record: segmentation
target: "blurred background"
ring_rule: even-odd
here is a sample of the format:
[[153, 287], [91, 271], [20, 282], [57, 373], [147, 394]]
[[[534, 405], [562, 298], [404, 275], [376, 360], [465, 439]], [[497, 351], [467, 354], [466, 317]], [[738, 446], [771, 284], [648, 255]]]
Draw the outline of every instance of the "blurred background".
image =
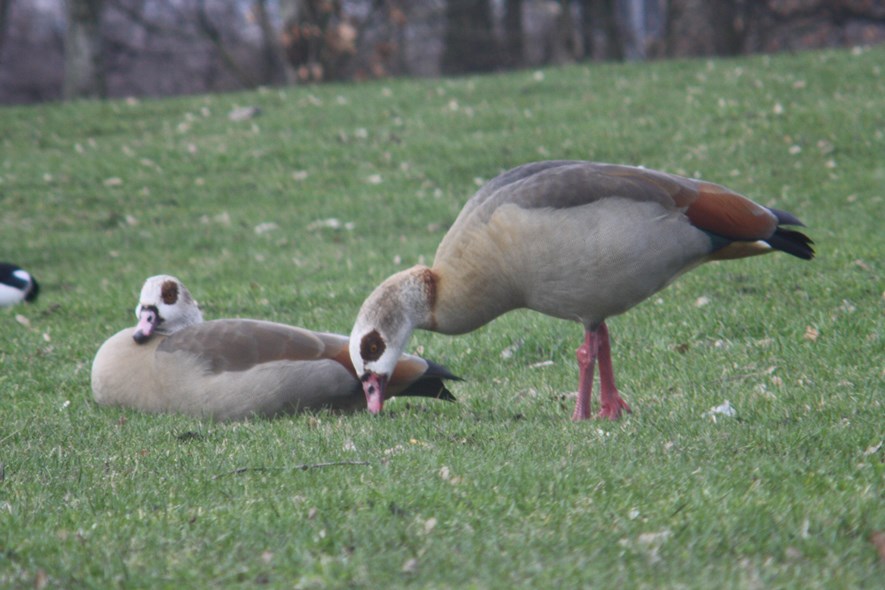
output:
[[885, 0], [0, 0], [0, 104], [22, 104], [86, 97], [120, 97], [167, 96], [330, 81], [357, 81], [395, 76], [434, 76], [496, 71], [581, 61], [644, 60], [694, 56], [722, 56], [840, 46], [869, 45], [885, 41]]

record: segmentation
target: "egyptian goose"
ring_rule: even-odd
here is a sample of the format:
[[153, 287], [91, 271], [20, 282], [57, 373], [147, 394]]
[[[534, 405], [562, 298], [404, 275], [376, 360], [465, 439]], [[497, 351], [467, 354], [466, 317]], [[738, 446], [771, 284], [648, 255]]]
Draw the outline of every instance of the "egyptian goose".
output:
[[39, 293], [39, 285], [34, 277], [28, 272], [16, 265], [4, 262], [0, 264], [0, 307], [7, 307], [15, 305], [22, 302], [32, 302], [36, 300]]
[[[348, 356], [347, 336], [322, 333], [276, 323], [242, 319], [227, 319], [204, 322], [198, 305], [181, 281], [172, 276], [162, 275], [146, 279], [136, 308], [137, 326], [122, 330], [104, 342], [97, 353], [92, 366], [92, 385], [94, 397], [99, 404], [124, 406], [151, 412], [174, 412], [223, 420], [234, 420], [252, 417], [268, 417], [310, 409], [356, 410], [367, 406]], [[443, 367], [415, 356], [403, 355], [394, 365], [389, 395], [421, 396], [455, 400], [443, 383], [443, 379], [457, 379]]]
[[814, 256], [810, 238], [783, 225], [803, 225], [794, 215], [760, 205], [720, 185], [643, 168], [578, 161], [545, 161], [526, 164], [507, 171], [487, 183], [469, 200], [438, 247], [432, 267], [419, 265], [390, 276], [363, 302], [350, 337], [350, 356], [363, 384], [369, 412], [380, 413], [391, 373], [414, 328], [450, 334], [469, 333], [510, 310], [524, 308], [584, 324], [585, 339], [576, 352], [581, 375], [573, 420], [590, 418], [594, 364], [600, 362], [601, 417], [615, 419], [630, 409], [615, 387], [606, 319], [630, 309], [690, 269], [706, 261], [740, 258], [779, 249], [806, 261]]

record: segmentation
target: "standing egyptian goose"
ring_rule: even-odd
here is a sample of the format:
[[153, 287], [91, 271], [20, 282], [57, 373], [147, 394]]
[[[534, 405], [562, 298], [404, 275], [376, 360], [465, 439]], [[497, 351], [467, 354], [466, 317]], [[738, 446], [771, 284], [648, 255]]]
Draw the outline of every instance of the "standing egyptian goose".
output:
[[0, 265], [0, 307], [7, 307], [15, 305], [22, 302], [33, 302], [37, 299], [39, 292], [39, 285], [34, 277], [28, 272], [16, 265], [3, 262]]
[[[136, 310], [137, 327], [124, 329], [105, 341], [96, 354], [92, 369], [92, 386], [95, 400], [100, 404], [124, 406], [152, 412], [174, 412], [223, 420], [236, 420], [252, 416], [267, 417], [311, 409], [355, 410], [366, 407], [366, 401], [348, 356], [347, 336], [316, 332], [277, 323], [240, 319], [227, 319], [204, 322], [198, 305], [181, 281], [172, 276], [162, 275], [146, 279]], [[443, 384], [443, 379], [457, 379], [443, 367], [415, 356], [403, 355], [394, 365], [390, 395], [433, 397], [448, 400], [455, 399]]]
[[615, 387], [606, 319], [624, 312], [660, 290], [684, 272], [706, 261], [740, 258], [779, 249], [805, 260], [814, 257], [810, 238], [783, 225], [803, 225], [790, 213], [764, 207], [720, 185], [642, 168], [577, 161], [546, 161], [526, 164], [505, 172], [484, 185], [467, 203], [439, 246], [432, 267], [418, 265], [387, 278], [363, 303], [350, 336], [350, 355], [362, 382], [370, 413], [381, 411], [390, 376], [414, 328], [450, 334], [468, 333], [512, 309], [527, 308], [555, 317], [582, 323], [586, 337], [576, 353], [581, 375], [573, 420], [590, 418], [590, 398], [595, 362], [600, 364], [601, 417], [615, 419], [630, 409]]

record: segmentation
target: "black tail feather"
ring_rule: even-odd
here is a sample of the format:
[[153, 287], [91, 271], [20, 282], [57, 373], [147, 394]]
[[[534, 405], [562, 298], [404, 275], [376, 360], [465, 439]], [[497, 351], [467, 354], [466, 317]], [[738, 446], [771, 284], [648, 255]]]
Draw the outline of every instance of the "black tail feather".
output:
[[[765, 240], [772, 248], [783, 251], [789, 254], [805, 260], [810, 260], [814, 258], [813, 240], [801, 232], [778, 227], [773, 235], [769, 238]], [[789, 214], [785, 214], [797, 222], [796, 218]], [[773, 210], [780, 220], [779, 212]], [[799, 223], [789, 223], [792, 225], [802, 225]]]
[[804, 227], [806, 226], [795, 216], [789, 212], [773, 208], [768, 208], [770, 212], [774, 214], [778, 220], [779, 225], [790, 225]]
[[30, 303], [35, 302], [39, 294], [40, 288], [38, 283], [32, 274], [31, 279], [31, 284], [30, 288], [25, 297], [25, 301]]
[[445, 367], [432, 361], [424, 359], [428, 364], [428, 368], [423, 376], [397, 395], [398, 396], [429, 397], [452, 402], [457, 401], [455, 397], [446, 387], [444, 380], [457, 381], [463, 380], [453, 374]]

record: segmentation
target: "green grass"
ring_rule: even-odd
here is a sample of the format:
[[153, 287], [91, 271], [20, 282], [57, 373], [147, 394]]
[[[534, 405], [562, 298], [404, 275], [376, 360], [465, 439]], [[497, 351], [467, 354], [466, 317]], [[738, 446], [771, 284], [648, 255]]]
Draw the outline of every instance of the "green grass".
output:
[[[713, 61], [581, 66], [465, 79], [320, 86], [158, 101], [89, 103], [0, 109], [1, 258], [22, 264], [38, 275], [44, 290], [38, 305], [0, 311], [0, 587], [546, 588], [553, 587], [809, 588], [879, 587], [885, 570], [869, 535], [883, 530], [885, 301], [883, 218], [885, 190], [885, 48]], [[635, 413], [618, 423], [570, 423], [580, 327], [519, 311], [461, 338], [416, 333], [411, 346], [468, 379], [453, 386], [458, 405], [393, 401], [381, 417], [318, 415], [228, 425], [96, 407], [89, 386], [90, 360], [105, 337], [134, 322], [133, 308], [143, 279], [162, 272], [179, 275], [210, 317], [253, 317], [348, 333], [360, 302], [380, 280], [398, 269], [432, 258], [435, 247], [478, 182], [519, 163], [546, 158], [579, 158], [637, 164], [719, 181], [764, 203], [792, 211], [807, 222], [820, 256], [811, 263], [779, 255], [702, 267], [611, 324], [618, 383]], [[260, 105], [262, 116], [235, 124], [226, 115], [236, 105]], [[704, 412], [729, 399], [738, 417], [713, 420]], [[329, 217], [354, 224], [352, 230], [316, 227]], [[368, 462], [304, 469], [300, 465], [344, 461]]]

